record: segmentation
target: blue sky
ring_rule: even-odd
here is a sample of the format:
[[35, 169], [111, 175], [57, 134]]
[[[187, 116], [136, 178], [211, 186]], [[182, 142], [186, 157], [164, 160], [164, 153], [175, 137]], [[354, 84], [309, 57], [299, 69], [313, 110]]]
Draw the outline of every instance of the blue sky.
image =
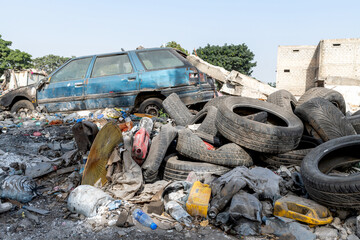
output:
[[0, 33], [3, 39], [13, 41], [12, 47], [29, 53], [36, 57], [52, 54], [64, 56], [78, 56], [118, 51], [122, 48], [129, 50], [134, 49], [140, 45], [147, 47], [157, 47], [167, 42], [174, 40], [190, 51], [195, 48], [209, 44], [216, 45], [245, 43], [254, 52], [257, 65], [252, 75], [263, 82], [274, 82], [276, 78], [276, 69], [277, 49], [278, 45], [315, 45], [322, 39], [347, 38], [360, 38], [360, 1], [315, 1], [225, 1], [186, 1], [114, 1], [110, 0], [96, 1], [87, 0], [37, 1], [2, 1], [1, 3], [1, 10]]

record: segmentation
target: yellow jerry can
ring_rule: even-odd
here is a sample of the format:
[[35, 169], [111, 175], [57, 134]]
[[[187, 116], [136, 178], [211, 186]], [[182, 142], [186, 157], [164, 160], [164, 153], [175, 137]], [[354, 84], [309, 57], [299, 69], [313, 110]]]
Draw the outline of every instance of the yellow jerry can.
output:
[[199, 181], [195, 181], [190, 191], [190, 193], [188, 199], [186, 203], [186, 209], [188, 213], [192, 216], [198, 216], [207, 217], [208, 206], [210, 199], [211, 193], [211, 189], [208, 184], [203, 184]]
[[278, 216], [283, 217], [291, 218], [301, 222], [307, 223], [311, 226], [320, 225], [324, 225], [332, 222], [333, 218], [327, 208], [311, 200], [295, 196], [289, 195], [279, 199], [275, 202], [274, 209], [274, 215]]

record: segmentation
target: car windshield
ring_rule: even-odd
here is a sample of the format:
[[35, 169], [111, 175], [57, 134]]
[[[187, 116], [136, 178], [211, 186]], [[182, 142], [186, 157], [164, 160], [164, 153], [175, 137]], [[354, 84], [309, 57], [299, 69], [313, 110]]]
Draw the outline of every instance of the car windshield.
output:
[[140, 59], [144, 65], [147, 70], [152, 70], [170, 68], [180, 67], [185, 66], [185, 64], [169, 50], [160, 50], [158, 51], [151, 51], [139, 52], [138, 55]]

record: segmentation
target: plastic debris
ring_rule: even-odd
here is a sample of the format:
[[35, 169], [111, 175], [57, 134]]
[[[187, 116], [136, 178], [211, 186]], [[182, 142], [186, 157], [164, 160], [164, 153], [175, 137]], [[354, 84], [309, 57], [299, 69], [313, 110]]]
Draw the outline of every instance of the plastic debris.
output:
[[291, 218], [303, 222], [307, 223], [310, 225], [324, 225], [332, 222], [333, 218], [329, 210], [325, 207], [309, 199], [306, 199], [292, 195], [288, 195], [279, 199], [275, 202], [274, 209], [274, 215], [277, 216]]
[[107, 205], [110, 211], [117, 209], [121, 206], [122, 202], [122, 200], [116, 200], [111, 202]]
[[165, 204], [165, 209], [173, 218], [179, 222], [183, 223], [187, 226], [191, 226], [192, 222], [192, 219], [190, 215], [175, 201], [170, 201]]
[[0, 197], [3, 198], [7, 198], [18, 201], [24, 203], [31, 201], [36, 195], [37, 186], [35, 181], [32, 179], [26, 176], [14, 175], [10, 176], [4, 176], [0, 177]]
[[88, 185], [80, 185], [71, 192], [68, 199], [67, 206], [70, 211], [82, 214], [87, 217], [92, 217], [97, 215], [98, 208], [107, 204], [114, 199], [110, 195], [95, 187]]
[[136, 209], [133, 211], [133, 215], [134, 219], [141, 223], [141, 224], [154, 230], [158, 227], [157, 226], [149, 216], [141, 210], [140, 209]]
[[210, 199], [211, 193], [211, 189], [208, 184], [203, 184], [199, 181], [195, 181], [190, 191], [190, 193], [188, 199], [186, 203], [186, 209], [189, 214], [194, 217], [197, 216], [207, 217], [208, 207]]

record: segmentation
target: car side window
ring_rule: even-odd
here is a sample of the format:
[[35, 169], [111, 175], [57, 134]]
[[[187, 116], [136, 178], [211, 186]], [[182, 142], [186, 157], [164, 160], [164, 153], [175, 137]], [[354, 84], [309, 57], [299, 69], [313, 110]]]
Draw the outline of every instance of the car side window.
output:
[[171, 52], [168, 50], [160, 50], [158, 51], [149, 51], [141, 52], [137, 53], [140, 59], [147, 70], [165, 69], [168, 68], [180, 67], [185, 65], [182, 61]]
[[127, 54], [123, 54], [121, 55], [114, 55], [110, 56], [98, 57], [96, 58], [91, 77], [94, 78], [103, 76], [116, 75], [132, 73], [133, 69], [128, 56]]
[[81, 79], [85, 78], [86, 73], [89, 65], [92, 59], [92, 57], [88, 57], [90, 58], [85, 58], [74, 60], [70, 62], [51, 77], [51, 82], [61, 82], [71, 80]]

